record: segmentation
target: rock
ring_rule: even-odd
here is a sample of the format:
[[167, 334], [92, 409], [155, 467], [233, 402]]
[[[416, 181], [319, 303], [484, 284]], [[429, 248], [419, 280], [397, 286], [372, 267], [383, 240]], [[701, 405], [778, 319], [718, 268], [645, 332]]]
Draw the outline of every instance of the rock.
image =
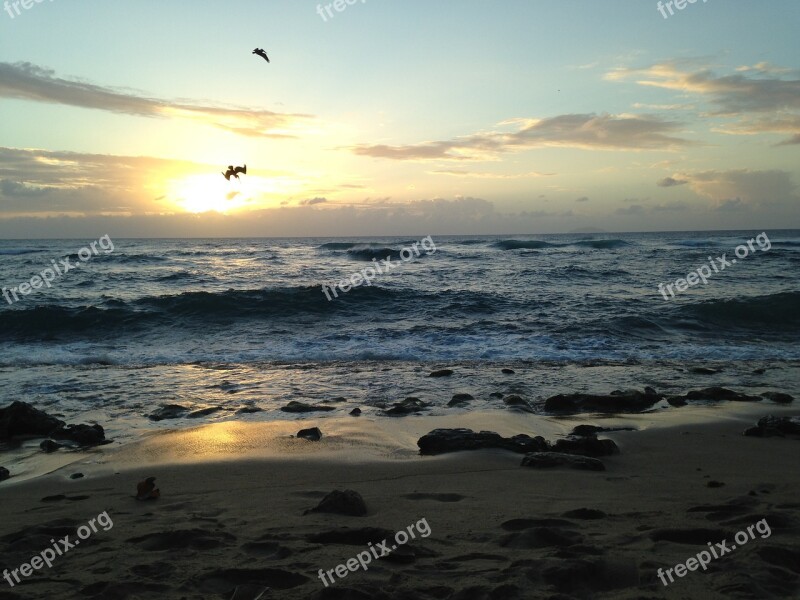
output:
[[84, 477], [84, 474], [79, 472], [77, 472], [70, 475], [70, 479], [76, 480]]
[[601, 432], [624, 431], [634, 431], [637, 429], [630, 427], [611, 427], [609, 428], [591, 425], [582, 424], [574, 427], [571, 433], [572, 436], [582, 436], [591, 437]]
[[504, 368], [500, 371], [504, 374], [515, 374], [515, 371], [509, 368]]
[[605, 471], [605, 466], [600, 460], [593, 458], [568, 454], [552, 452], [537, 452], [528, 454], [523, 458], [521, 466], [535, 468], [539, 469], [544, 468], [551, 468], [563, 466], [570, 468], [581, 470]]
[[49, 439], [45, 439], [47, 440], [42, 441], [40, 445], [40, 449], [49, 454], [55, 452], [59, 449], [63, 447], [63, 445], [57, 443]]
[[4, 467], [0, 467], [0, 481], [3, 481], [9, 479], [11, 475], [8, 469]]
[[18, 436], [49, 436], [52, 431], [64, 426], [64, 422], [43, 412], [24, 402], [16, 401], [7, 407], [0, 410], [0, 441], [8, 440]]
[[770, 392], [765, 392], [761, 394], [761, 396], [776, 403], [786, 404], [794, 402], [794, 397], [786, 393]]
[[644, 387], [644, 392], [646, 396], [658, 396], [658, 395], [657, 391], [653, 388], [649, 386]]
[[310, 405], [296, 401], [291, 401], [288, 405], [281, 407], [280, 411], [292, 413], [305, 413], [321, 411], [332, 411], [336, 409], [330, 406]]
[[236, 412], [236, 414], [250, 414], [264, 411], [261, 408], [253, 406], [247, 406], [245, 407], [239, 408]]
[[459, 393], [454, 395], [453, 395], [452, 399], [448, 402], [448, 406], [451, 407], [465, 404], [475, 399], [472, 395], [464, 393]]
[[540, 436], [532, 437], [523, 434], [505, 438], [494, 432], [484, 431], [476, 433], [469, 429], [436, 429], [421, 437], [417, 443], [421, 455], [433, 455], [466, 450], [493, 449], [503, 449], [519, 453], [525, 453], [549, 450], [549, 443]]
[[690, 391], [685, 396], [685, 400], [704, 400], [721, 401], [725, 400], [730, 401], [747, 401], [754, 402], [761, 401], [761, 398], [757, 396], [751, 396], [720, 387], [711, 387], [703, 389]]
[[679, 407], [686, 406], [688, 403], [683, 396], [667, 396], [667, 401], [671, 406], [675, 407]]
[[444, 377], [451, 376], [454, 372], [453, 370], [449, 369], [442, 369], [440, 370], [434, 371], [429, 374], [429, 377]]
[[208, 407], [206, 408], [197, 410], [192, 412], [187, 415], [187, 418], [198, 418], [210, 415], [220, 411], [223, 407]]
[[99, 445], [105, 443], [105, 436], [103, 427], [98, 424], [91, 425], [79, 424], [77, 425], [69, 425], [51, 433], [50, 437], [57, 440], [70, 440], [75, 442], [82, 446], [86, 446]]
[[719, 373], [722, 370], [703, 367], [693, 367], [689, 369], [689, 372], [695, 374], [710, 375]]
[[364, 516], [367, 512], [367, 508], [363, 499], [359, 493], [353, 490], [335, 490], [325, 496], [321, 502], [315, 508], [307, 510], [304, 514], [312, 513], [316, 512], [338, 514], [350, 516]]
[[343, 397], [337, 397], [330, 400], [325, 400], [324, 403], [339, 403], [348, 402], [347, 398]]
[[163, 405], [158, 409], [149, 415], [149, 420], [157, 421], [180, 418], [186, 414], [189, 410], [189, 408], [176, 404], [166, 404], [168, 405]]
[[800, 436], [800, 417], [777, 417], [771, 415], [760, 418], [755, 427], [751, 427], [744, 431], [744, 436], [765, 437], [775, 437]]
[[598, 439], [595, 434], [591, 436], [569, 436], [566, 438], [557, 440], [552, 447], [553, 452], [593, 457], [606, 456], [620, 452], [614, 441], [607, 439]]
[[322, 436], [322, 431], [317, 427], [300, 430], [296, 435], [297, 438], [301, 438], [306, 439], [310, 441], [319, 441]]
[[410, 397], [403, 400], [402, 402], [393, 404], [393, 407], [385, 411], [387, 415], [394, 416], [404, 416], [418, 412], [430, 405], [417, 398]]
[[357, 407], [348, 413], [352, 416], [359, 416], [362, 414], [362, 410], [359, 408]]
[[571, 414], [582, 412], [601, 412], [605, 413], [630, 412], [640, 412], [649, 408], [661, 398], [658, 394], [640, 392], [636, 390], [618, 391], [608, 395], [576, 394], [557, 395], [546, 399], [544, 407], [546, 411]]
[[513, 409], [533, 413], [534, 411], [528, 402], [519, 396], [517, 395], [509, 395], [502, 400], [505, 404]]

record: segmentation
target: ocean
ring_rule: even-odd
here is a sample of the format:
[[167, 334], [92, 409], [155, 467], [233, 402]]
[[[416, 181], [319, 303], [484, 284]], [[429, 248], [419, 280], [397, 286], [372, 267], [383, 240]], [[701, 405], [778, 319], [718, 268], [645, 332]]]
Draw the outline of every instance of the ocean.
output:
[[[150, 427], [172, 427], [223, 419], [294, 419], [278, 409], [288, 401], [325, 402], [344, 396], [333, 413], [341, 416], [356, 406], [377, 407], [413, 395], [444, 411], [454, 387], [477, 397], [467, 410], [492, 408], [491, 391], [522, 393], [535, 405], [549, 394], [580, 390], [608, 394], [612, 389], [648, 385], [685, 390], [691, 366], [712, 364], [723, 370], [719, 382], [758, 387], [764, 384], [753, 371], [759, 366], [769, 369], [769, 383], [789, 391], [797, 383], [796, 369], [800, 354], [800, 231], [765, 231], [770, 248], [755, 247], [733, 264], [735, 249], [763, 232], [757, 231], [518, 236], [431, 236], [436, 250], [402, 262], [397, 253], [423, 237], [326, 239], [113, 239], [113, 251], [99, 250], [83, 263], [79, 251], [93, 240], [0, 241], [0, 281], [7, 291], [68, 257], [77, 266], [45, 286], [0, 307], [0, 406], [22, 399], [72, 422], [99, 421], [115, 439], [129, 439]], [[372, 281], [329, 300], [321, 286], [346, 279], [389, 255], [397, 266]], [[658, 289], [726, 255], [727, 268], [667, 300]], [[167, 403], [211, 409], [197, 418], [156, 424], [146, 416]], [[456, 365], [454, 378], [444, 382], [426, 377], [429, 370]]]

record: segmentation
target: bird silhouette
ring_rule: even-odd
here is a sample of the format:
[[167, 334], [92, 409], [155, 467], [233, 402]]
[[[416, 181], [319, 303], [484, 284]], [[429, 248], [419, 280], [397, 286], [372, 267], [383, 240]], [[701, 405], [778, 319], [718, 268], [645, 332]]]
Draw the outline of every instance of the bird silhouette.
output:
[[264, 49], [256, 48], [252, 53], [257, 55], [265, 59], [267, 61], [266, 62], [270, 63], [270, 60], [267, 54]]
[[231, 165], [229, 165], [227, 171], [222, 173], [226, 180], [230, 181], [231, 176], [236, 177], [234, 178], [239, 179], [239, 173], [243, 174], [247, 174], [247, 168], [245, 164], [243, 167], [235, 167], [235, 168]]

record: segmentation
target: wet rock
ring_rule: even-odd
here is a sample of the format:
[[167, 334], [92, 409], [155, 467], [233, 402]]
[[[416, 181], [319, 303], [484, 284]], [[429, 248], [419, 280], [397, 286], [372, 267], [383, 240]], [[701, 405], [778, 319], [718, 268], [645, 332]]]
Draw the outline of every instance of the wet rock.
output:
[[722, 369], [716, 369], [705, 367], [693, 367], [689, 369], [689, 372], [695, 374], [710, 375], [719, 373]]
[[11, 475], [8, 469], [4, 467], [0, 467], [0, 481], [3, 481], [9, 479]]
[[245, 407], [239, 408], [236, 412], [236, 414], [250, 414], [264, 411], [261, 408], [253, 406], [247, 406]]
[[786, 393], [770, 392], [765, 392], [761, 394], [761, 396], [776, 403], [786, 404], [794, 402], [794, 397]]
[[448, 403], [449, 407], [457, 406], [466, 404], [475, 399], [472, 395], [464, 393], [459, 393], [454, 395]]
[[419, 412], [429, 406], [429, 404], [424, 402], [417, 398], [410, 397], [403, 400], [402, 402], [393, 404], [392, 408], [385, 411], [387, 415], [394, 416], [404, 416], [418, 412]]
[[348, 413], [352, 416], [359, 416], [362, 414], [362, 410], [359, 408], [357, 407]]
[[745, 401], [754, 402], [761, 401], [760, 396], [751, 396], [733, 391], [722, 387], [711, 387], [703, 389], [690, 391], [685, 396], [685, 400], [701, 400], [724, 401]]
[[81, 424], [76, 425], [69, 425], [53, 432], [49, 436], [56, 440], [69, 440], [77, 443], [81, 446], [91, 446], [106, 443], [104, 431], [103, 427], [98, 424], [89, 425]]
[[525, 412], [533, 413], [534, 411], [528, 402], [521, 397], [517, 395], [509, 395], [503, 399], [504, 404], [509, 407], [513, 409], [518, 410]]
[[675, 407], [679, 407], [686, 406], [688, 403], [683, 396], [667, 396], [667, 401], [671, 406]]
[[192, 412], [187, 415], [187, 418], [199, 418], [213, 414], [222, 410], [222, 407], [208, 407], [206, 408], [197, 410]]
[[593, 457], [606, 456], [619, 453], [619, 450], [615, 442], [609, 439], [598, 439], [596, 435], [590, 436], [569, 436], [566, 438], [557, 440], [552, 447], [553, 452]]
[[0, 440], [8, 440], [14, 437], [23, 436], [47, 436], [56, 429], [64, 426], [64, 422], [37, 409], [25, 402], [16, 401], [7, 407], [0, 410]]
[[335, 410], [335, 408], [329, 406], [311, 405], [296, 401], [291, 401], [288, 405], [281, 407], [280, 411], [292, 413], [307, 413], [311, 412], [324, 411], [326, 412]]
[[76, 480], [84, 477], [84, 474], [79, 472], [77, 472], [70, 475], [70, 479]]
[[800, 417], [777, 417], [770, 415], [759, 419], [756, 426], [749, 428], [743, 432], [745, 436], [764, 437], [773, 437], [800, 436]]
[[496, 433], [487, 431], [475, 432], [469, 429], [458, 428], [460, 429], [436, 429], [421, 437], [417, 443], [421, 455], [433, 455], [466, 450], [495, 449], [503, 449], [519, 453], [525, 453], [549, 450], [549, 443], [540, 436], [532, 437], [522, 434], [509, 438], [505, 438]]
[[55, 452], [59, 449], [63, 447], [63, 445], [57, 443], [49, 439], [45, 439], [47, 440], [42, 441], [40, 445], [41, 450], [48, 454]]
[[659, 401], [660, 397], [652, 388], [648, 388], [649, 393], [636, 390], [615, 391], [608, 395], [580, 394], [561, 394], [546, 399], [544, 407], [546, 411], [571, 414], [582, 412], [601, 412], [605, 413], [630, 412], [640, 412], [649, 408], [654, 404]]
[[317, 427], [300, 430], [296, 435], [297, 438], [305, 439], [311, 441], [319, 441], [322, 437], [322, 431]]
[[537, 452], [525, 455], [520, 466], [541, 469], [545, 468], [566, 467], [580, 470], [605, 471], [605, 466], [599, 459], [582, 456], [552, 452]]
[[454, 372], [453, 370], [449, 369], [440, 369], [442, 370], [437, 370], [430, 373], [428, 377], [444, 377], [451, 376]]
[[315, 508], [307, 510], [304, 514], [315, 513], [328, 513], [345, 515], [350, 516], [364, 516], [367, 512], [367, 508], [363, 499], [359, 493], [353, 490], [335, 490], [323, 498], [323, 499]]
[[576, 436], [587, 436], [589, 437], [594, 436], [598, 433], [602, 432], [623, 431], [635, 431], [636, 429], [632, 427], [609, 427], [609, 428], [591, 425], [582, 424], [573, 428], [571, 435]]
[[183, 406], [176, 404], [166, 404], [149, 415], [149, 420], [157, 421], [180, 418], [184, 416], [189, 411], [188, 407]]
[[515, 371], [509, 368], [504, 368], [500, 371], [504, 374], [515, 374]]

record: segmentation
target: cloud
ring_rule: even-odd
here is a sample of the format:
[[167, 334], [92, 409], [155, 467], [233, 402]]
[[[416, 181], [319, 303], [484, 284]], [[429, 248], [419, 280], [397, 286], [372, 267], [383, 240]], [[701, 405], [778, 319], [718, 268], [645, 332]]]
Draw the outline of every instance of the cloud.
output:
[[123, 90], [105, 87], [85, 82], [57, 77], [54, 71], [25, 62], [12, 63], [0, 63], [0, 98], [27, 100], [52, 104], [58, 104], [152, 118], [177, 118], [194, 120], [245, 136], [278, 138], [295, 137], [290, 131], [292, 127], [302, 124], [314, 118], [310, 115], [283, 113], [229, 106], [214, 106], [200, 103], [153, 98]]
[[750, 112], [769, 112], [800, 109], [800, 79], [781, 79], [774, 77], [749, 77], [743, 74], [716, 76], [711, 70], [683, 71], [676, 62], [665, 62], [641, 69], [618, 69], [607, 74], [606, 78], [610, 80], [620, 80], [628, 78], [636, 78], [637, 83], [644, 86], [655, 87], [708, 96], [718, 107], [716, 114], [729, 115]]
[[687, 180], [690, 187], [695, 193], [712, 201], [715, 206], [746, 206], [752, 209], [784, 208], [796, 211], [800, 203], [800, 196], [797, 192], [797, 186], [792, 180], [789, 172], [778, 170], [760, 171], [745, 169], [722, 171], [714, 170], [681, 174], [681, 178]]
[[672, 187], [684, 185], [689, 182], [686, 180], [677, 179], [672, 177], [666, 177], [658, 182], [657, 185], [660, 187]]
[[8, 198], [13, 197], [33, 197], [42, 196], [52, 191], [52, 188], [37, 187], [28, 185], [23, 183], [6, 179], [0, 180], [0, 194]]
[[497, 180], [510, 179], [537, 178], [557, 175], [554, 173], [543, 173], [534, 171], [526, 173], [516, 174], [507, 174], [480, 172], [473, 172], [465, 170], [450, 169], [452, 170], [441, 169], [430, 171], [430, 173], [458, 177], [488, 179], [499, 179]]
[[665, 150], [691, 145], [690, 141], [673, 136], [681, 128], [681, 124], [650, 116], [595, 114], [570, 114], [544, 119], [517, 119], [506, 121], [500, 125], [514, 124], [521, 127], [516, 131], [480, 133], [445, 141], [435, 141], [404, 145], [359, 145], [349, 148], [357, 155], [404, 161], [418, 161], [441, 160], [464, 161], [494, 160], [499, 154], [543, 147], [562, 147], [586, 149], [619, 150]]
[[309, 199], [301, 200], [298, 204], [301, 206], [312, 206], [329, 202], [326, 198], [320, 197], [316, 197]]
[[579, 198], [578, 199], [577, 197], [576, 202], [588, 202], [589, 200], [589, 198], [585, 196]]
[[618, 208], [615, 212], [615, 214], [625, 216], [634, 216], [643, 214], [645, 211], [643, 206], [638, 204], [633, 204], [627, 207]]

